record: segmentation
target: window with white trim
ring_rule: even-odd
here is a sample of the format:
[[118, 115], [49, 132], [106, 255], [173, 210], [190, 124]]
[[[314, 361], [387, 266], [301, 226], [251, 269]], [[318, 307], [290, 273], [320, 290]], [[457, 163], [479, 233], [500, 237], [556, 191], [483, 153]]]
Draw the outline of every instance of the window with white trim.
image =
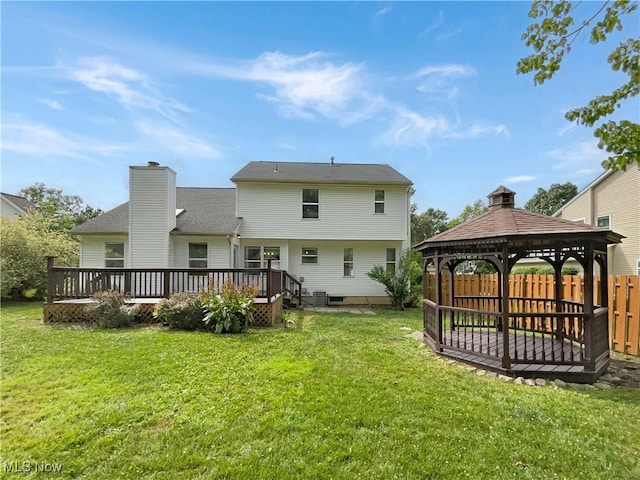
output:
[[302, 248], [302, 264], [317, 264], [318, 262], [318, 249], [316, 248]]
[[374, 201], [374, 212], [377, 213], [384, 213], [385, 209], [385, 191], [383, 190], [375, 190]]
[[596, 226], [603, 228], [610, 229], [611, 227], [611, 216], [608, 214], [604, 215], [601, 215], [596, 217]]
[[244, 264], [245, 268], [266, 268], [268, 264], [268, 260], [271, 260], [271, 264], [272, 268], [280, 269], [280, 247], [266, 246], [246, 246], [244, 250]]
[[317, 219], [319, 218], [319, 189], [303, 189], [302, 194], [302, 218]]
[[354, 261], [353, 252], [353, 248], [344, 248], [343, 265], [343, 273], [344, 277], [353, 277]]
[[105, 268], [124, 268], [124, 243], [105, 243]]
[[188, 248], [189, 259], [188, 262], [189, 268], [208, 268], [208, 248], [207, 243], [189, 243]]
[[396, 249], [394, 248], [387, 248], [386, 251], [386, 271], [389, 273], [395, 273], [396, 269]]

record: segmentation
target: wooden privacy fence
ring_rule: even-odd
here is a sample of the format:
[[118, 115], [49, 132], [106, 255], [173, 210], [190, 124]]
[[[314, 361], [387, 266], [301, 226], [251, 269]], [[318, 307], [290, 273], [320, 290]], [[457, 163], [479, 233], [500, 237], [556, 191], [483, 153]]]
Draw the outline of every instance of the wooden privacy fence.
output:
[[[640, 355], [640, 275], [609, 275], [609, 334], [612, 350], [633, 355]], [[555, 283], [553, 275], [528, 275], [509, 275], [509, 296], [522, 298], [552, 300], [554, 296]], [[454, 275], [454, 291], [456, 296], [499, 296], [498, 274], [464, 275]], [[584, 281], [580, 275], [564, 275], [563, 280], [563, 300], [583, 303]], [[448, 305], [449, 293], [448, 277], [443, 275], [443, 289], [441, 298], [444, 305]], [[594, 281], [594, 303], [601, 306], [600, 297], [599, 278], [595, 276]], [[435, 277], [431, 274], [427, 284], [432, 290], [435, 283]], [[432, 291], [427, 291], [427, 298], [434, 300]]]

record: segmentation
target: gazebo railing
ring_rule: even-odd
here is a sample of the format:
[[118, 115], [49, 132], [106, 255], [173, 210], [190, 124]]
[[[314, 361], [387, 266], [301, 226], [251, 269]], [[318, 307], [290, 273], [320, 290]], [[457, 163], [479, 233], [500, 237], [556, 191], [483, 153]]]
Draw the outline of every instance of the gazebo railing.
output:
[[[598, 308], [593, 315], [582, 313], [583, 305], [570, 301], [561, 301], [557, 306], [555, 300], [515, 298], [510, 299], [510, 305], [514, 310], [509, 313], [507, 323], [503, 325], [504, 318], [498, 308], [497, 297], [456, 297], [453, 303], [469, 305], [475, 308], [439, 306], [427, 298], [423, 303], [425, 339], [439, 350], [448, 349], [503, 361], [507, 357], [510, 364], [528, 364], [582, 366], [587, 367], [608, 350], [607, 308]], [[485, 311], [481, 307], [491, 307]]]

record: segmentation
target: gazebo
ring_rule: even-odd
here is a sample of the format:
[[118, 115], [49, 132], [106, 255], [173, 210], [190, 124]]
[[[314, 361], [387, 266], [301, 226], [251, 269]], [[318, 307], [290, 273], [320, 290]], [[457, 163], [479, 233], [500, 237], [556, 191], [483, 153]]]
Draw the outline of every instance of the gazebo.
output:
[[[414, 248], [423, 254], [424, 292], [423, 311], [424, 339], [436, 352], [486, 369], [513, 376], [555, 378], [578, 383], [593, 383], [607, 368], [609, 363], [607, 245], [621, 242], [622, 235], [590, 225], [533, 213], [515, 208], [513, 191], [501, 186], [489, 195], [489, 208], [486, 213], [419, 243]], [[527, 258], [546, 261], [554, 270], [554, 293], [552, 298], [528, 298], [509, 294], [509, 273], [517, 262]], [[497, 272], [498, 287], [495, 292], [480, 292], [476, 295], [459, 295], [454, 289], [458, 267], [478, 261], [489, 262]], [[569, 258], [576, 260], [583, 269], [584, 294], [580, 302], [563, 298], [562, 267]], [[595, 293], [599, 293], [599, 305], [594, 303]]]

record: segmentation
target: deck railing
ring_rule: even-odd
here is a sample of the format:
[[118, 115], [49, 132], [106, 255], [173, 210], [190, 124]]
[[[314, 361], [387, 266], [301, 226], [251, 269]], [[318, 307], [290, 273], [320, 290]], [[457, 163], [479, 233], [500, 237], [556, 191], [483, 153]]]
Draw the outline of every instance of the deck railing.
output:
[[208, 289], [221, 289], [226, 282], [231, 282], [235, 285], [248, 285], [257, 289], [259, 298], [265, 298], [269, 303], [276, 295], [284, 293], [286, 276], [291, 277], [288, 281], [290, 286], [295, 279], [284, 271], [268, 268], [232, 269], [142, 269], [120, 268], [72, 268], [51, 266], [48, 271], [48, 290], [47, 299], [48, 303], [60, 300], [87, 298], [99, 292], [113, 290], [138, 298], [166, 298], [176, 292], [199, 293]]
[[509, 299], [510, 314], [503, 316], [499, 309], [499, 297], [475, 296], [466, 296], [454, 298], [454, 306], [438, 306], [428, 298], [423, 301], [425, 339], [439, 350], [444, 348], [491, 358], [508, 364], [573, 365], [592, 367], [595, 361], [608, 350], [607, 335], [608, 308], [597, 308], [593, 314], [584, 314], [582, 304], [564, 300], [557, 303], [552, 299], [538, 299], [519, 297]]

